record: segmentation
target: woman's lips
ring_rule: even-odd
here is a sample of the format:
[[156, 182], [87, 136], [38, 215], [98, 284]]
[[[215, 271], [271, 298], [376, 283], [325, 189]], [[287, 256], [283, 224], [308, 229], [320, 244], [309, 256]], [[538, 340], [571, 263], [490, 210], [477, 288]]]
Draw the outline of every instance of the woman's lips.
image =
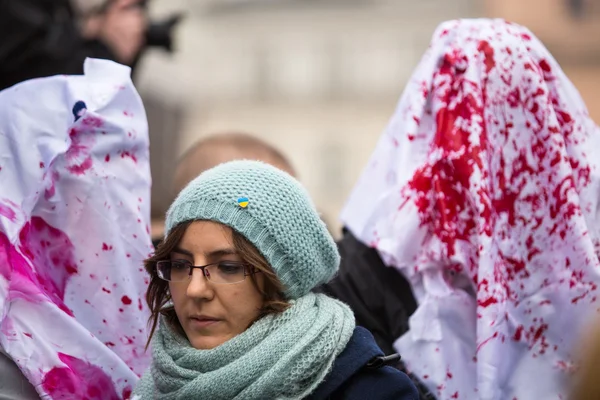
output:
[[206, 328], [219, 322], [220, 322], [220, 320], [212, 318], [194, 317], [190, 317], [189, 320], [193, 328], [200, 329]]

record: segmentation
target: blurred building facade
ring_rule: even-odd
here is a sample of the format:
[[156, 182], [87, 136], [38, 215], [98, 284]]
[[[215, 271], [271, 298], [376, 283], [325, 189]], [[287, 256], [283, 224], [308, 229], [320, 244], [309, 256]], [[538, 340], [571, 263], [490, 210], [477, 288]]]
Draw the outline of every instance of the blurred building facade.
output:
[[[159, 16], [174, 9], [185, 9], [189, 15], [178, 33], [178, 53], [172, 58], [154, 53], [144, 61], [139, 81], [140, 92], [153, 104], [148, 116], [152, 125], [153, 213], [156, 217], [164, 212], [171, 197], [169, 176], [176, 157], [198, 138], [221, 131], [240, 130], [254, 134], [273, 144], [289, 156], [326, 219], [336, 230], [338, 213], [393, 111], [405, 83], [426, 47], [437, 24], [443, 20], [473, 15], [473, 0], [290, 0], [253, 1], [201, 0], [153, 2], [153, 12]], [[173, 118], [175, 110], [180, 110], [180, 116]]]
[[[566, 11], [568, 0], [188, 0], [171, 0], [167, 2], [153, 2], [153, 12], [159, 16], [173, 10], [187, 10], [188, 16], [178, 33], [178, 50], [174, 57], [152, 54], [145, 59], [138, 83], [142, 94], [150, 105], [153, 180], [153, 214], [160, 217], [172, 198], [170, 176], [177, 157], [197, 139], [221, 131], [241, 130], [265, 139], [288, 155], [332, 228], [338, 229], [337, 216], [393, 111], [403, 87], [427, 46], [435, 27], [442, 21], [455, 18], [481, 16], [503, 17], [527, 25], [546, 42], [581, 90], [594, 115], [600, 110], [600, 94], [592, 50], [598, 48], [600, 24], [588, 22], [589, 5], [584, 5], [583, 16], [573, 17]], [[587, 50], [589, 57], [580, 55]]]

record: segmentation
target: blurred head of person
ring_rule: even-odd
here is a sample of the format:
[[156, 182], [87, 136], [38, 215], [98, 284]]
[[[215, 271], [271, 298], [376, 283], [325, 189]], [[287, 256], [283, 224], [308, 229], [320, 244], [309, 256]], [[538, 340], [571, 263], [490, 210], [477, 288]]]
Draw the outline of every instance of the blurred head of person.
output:
[[[253, 160], [265, 162], [296, 177], [296, 172], [288, 158], [274, 146], [248, 133], [231, 131], [213, 134], [197, 141], [182, 155], [176, 167], [173, 179], [173, 198], [194, 179], [203, 172], [220, 164], [236, 160]], [[164, 229], [164, 220], [155, 220], [152, 224], [152, 238], [156, 245], [162, 238]]]
[[270, 144], [250, 134], [241, 132], [225, 132], [211, 135], [198, 141], [189, 148], [180, 159], [174, 175], [174, 194], [179, 193], [186, 185], [203, 172], [213, 167], [226, 162], [243, 159], [261, 161], [276, 167], [295, 177], [295, 171], [290, 162], [281, 152]]

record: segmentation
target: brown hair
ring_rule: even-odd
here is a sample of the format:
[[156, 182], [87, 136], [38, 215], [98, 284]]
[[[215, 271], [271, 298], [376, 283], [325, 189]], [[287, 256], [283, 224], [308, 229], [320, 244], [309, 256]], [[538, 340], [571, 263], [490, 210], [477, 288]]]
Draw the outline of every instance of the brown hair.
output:
[[[150, 274], [150, 280], [146, 295], [146, 300], [151, 312], [150, 320], [151, 328], [146, 348], [149, 345], [157, 326], [159, 318], [162, 314], [170, 325], [185, 336], [180, 323], [172, 306], [165, 307], [170, 299], [168, 291], [168, 282], [158, 277], [156, 269], [156, 262], [169, 259], [171, 253], [181, 240], [187, 228], [194, 221], [187, 221], [178, 225], [171, 230], [166, 240], [159, 244], [154, 255], [144, 261], [146, 271]], [[232, 229], [233, 245], [243, 261], [251, 265], [265, 277], [263, 290], [259, 286], [253, 273], [250, 278], [257, 289], [262, 294], [264, 302], [257, 320], [269, 314], [280, 313], [284, 311], [289, 307], [289, 303], [285, 300], [283, 284], [279, 280], [267, 261], [251, 242], [239, 233]]]

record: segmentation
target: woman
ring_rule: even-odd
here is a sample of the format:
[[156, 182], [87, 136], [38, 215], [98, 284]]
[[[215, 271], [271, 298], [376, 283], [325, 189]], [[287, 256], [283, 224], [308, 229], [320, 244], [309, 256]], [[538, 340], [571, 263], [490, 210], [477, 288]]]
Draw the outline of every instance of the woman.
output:
[[567, 385], [574, 367], [573, 346], [590, 317], [598, 309], [600, 221], [600, 133], [578, 93], [549, 52], [529, 30], [502, 20], [462, 20], [443, 23], [436, 31], [430, 45], [399, 101], [398, 107], [341, 215], [345, 225], [359, 241], [375, 248], [384, 262], [409, 279], [419, 307], [409, 319], [409, 331], [397, 339], [394, 347], [401, 352], [407, 367], [427, 384], [440, 399], [567, 399]]
[[166, 238], [146, 264], [151, 279], [146, 298], [152, 312], [152, 367], [142, 378], [133, 394], [142, 399], [216, 399], [417, 399], [416, 390], [405, 374], [385, 365], [387, 361], [367, 330], [356, 327], [351, 310], [345, 304], [321, 294], [310, 293], [314, 287], [330, 279], [338, 268], [339, 256], [333, 240], [301, 185], [285, 172], [257, 161], [232, 161], [204, 172], [183, 190], [168, 210], [166, 224]]

